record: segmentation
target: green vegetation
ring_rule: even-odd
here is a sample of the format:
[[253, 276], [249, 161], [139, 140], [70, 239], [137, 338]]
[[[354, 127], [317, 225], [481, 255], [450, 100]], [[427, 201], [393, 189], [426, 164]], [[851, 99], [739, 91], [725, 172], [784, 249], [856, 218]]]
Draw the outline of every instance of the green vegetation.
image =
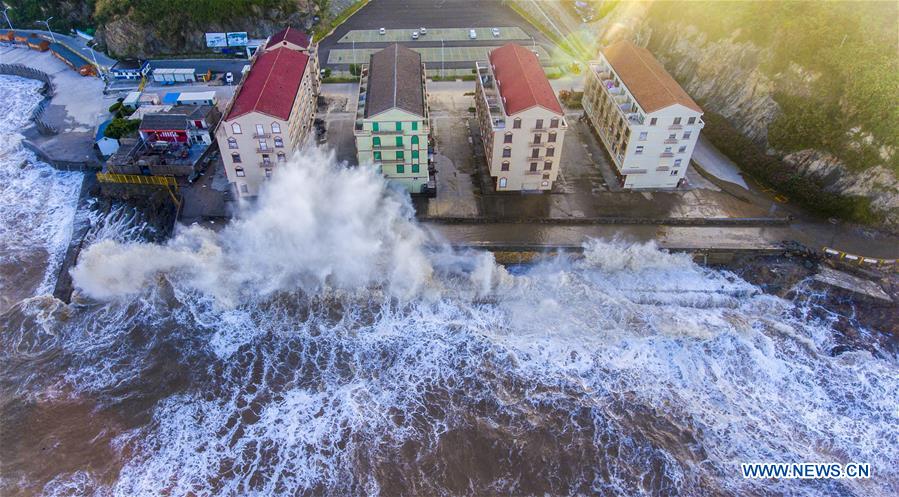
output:
[[119, 117], [115, 117], [110, 123], [104, 131], [104, 136], [117, 139], [127, 136], [136, 132], [140, 126], [141, 120], [136, 120], [126, 119]]
[[895, 2], [823, 2], [785, 1], [781, 2], [656, 2], [651, 9], [650, 22], [662, 28], [679, 29], [685, 24], [694, 24], [714, 41], [734, 36], [737, 42], [747, 41], [772, 52], [772, 58], [760, 67], [775, 83], [778, 91], [773, 95], [783, 112], [769, 129], [768, 141], [775, 149], [790, 152], [810, 147], [829, 152], [843, 160], [850, 168], [861, 170], [883, 162], [899, 174], [899, 151], [887, 162], [879, 154], [879, 146], [885, 146], [899, 150], [899, 60], [896, 56], [896, 20], [899, 16], [899, 5]]
[[778, 158], [766, 154], [757, 145], [741, 134], [721, 115], [706, 110], [703, 118], [706, 124], [702, 132], [720, 151], [733, 160], [747, 173], [757, 181], [776, 189], [804, 207], [818, 214], [829, 217], [834, 217], [865, 224], [874, 224], [882, 222], [882, 218], [871, 209], [870, 198], [855, 196], [843, 196], [826, 191], [821, 183], [799, 174]]
[[[351, 16], [367, 4], [369, 0], [360, 0], [349, 7], [340, 12], [331, 20], [323, 19], [315, 29], [314, 36], [314, 40], [320, 40], [328, 35], [331, 31], [344, 22]], [[321, 14], [327, 15], [328, 8], [329, 4], [328, 0], [318, 0]]]

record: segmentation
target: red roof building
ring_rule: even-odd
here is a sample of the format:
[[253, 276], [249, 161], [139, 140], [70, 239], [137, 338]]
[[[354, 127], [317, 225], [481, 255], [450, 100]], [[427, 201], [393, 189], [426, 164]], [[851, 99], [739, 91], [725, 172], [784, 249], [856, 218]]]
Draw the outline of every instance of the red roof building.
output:
[[563, 110], [535, 54], [530, 50], [514, 43], [510, 43], [490, 52], [489, 60], [502, 97], [506, 114], [510, 116], [533, 107], [538, 106], [561, 115]]
[[309, 35], [302, 31], [291, 27], [287, 27], [281, 31], [271, 36], [266, 46], [266, 50], [270, 50], [281, 47], [296, 49], [308, 49], [312, 41]]
[[225, 120], [230, 120], [251, 112], [257, 112], [288, 121], [305, 72], [309, 58], [307, 54], [286, 48], [279, 48], [260, 54], [252, 66], [243, 83]]

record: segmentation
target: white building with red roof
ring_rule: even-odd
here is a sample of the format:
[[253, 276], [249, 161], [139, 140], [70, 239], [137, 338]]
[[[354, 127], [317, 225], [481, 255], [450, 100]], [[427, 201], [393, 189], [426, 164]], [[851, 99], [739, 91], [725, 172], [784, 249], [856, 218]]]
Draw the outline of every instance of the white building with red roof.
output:
[[313, 69], [310, 54], [286, 46], [282, 46], [258, 52], [216, 131], [216, 135], [228, 179], [241, 197], [258, 195], [261, 185], [288, 161], [293, 152], [303, 146], [312, 131], [317, 101], [318, 72]]
[[490, 173], [493, 178], [496, 191], [549, 191], [558, 176], [564, 135], [568, 127], [562, 107], [536, 56], [530, 49], [511, 43], [490, 51], [488, 62], [476, 62], [477, 74], [475, 100], [478, 121]]
[[629, 189], [670, 189], [678, 187], [685, 176], [700, 132], [704, 125], [701, 118], [703, 111], [647, 50], [627, 41], [621, 41], [602, 49], [599, 60], [590, 64], [587, 72], [582, 103], [590, 123], [609, 153], [622, 186]]

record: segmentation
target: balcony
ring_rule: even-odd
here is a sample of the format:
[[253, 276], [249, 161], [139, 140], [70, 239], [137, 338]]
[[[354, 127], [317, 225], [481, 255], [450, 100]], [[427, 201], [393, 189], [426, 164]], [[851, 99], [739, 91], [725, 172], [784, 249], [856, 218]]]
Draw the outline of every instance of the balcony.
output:
[[260, 161], [257, 165], [261, 168], [269, 168], [273, 167], [277, 163], [273, 161]]
[[256, 152], [259, 153], [268, 154], [272, 154], [276, 152], [276, 149], [272, 148], [255, 148]]
[[679, 130], [683, 129], [683, 125], [679, 124], [672, 124], [666, 129], [671, 130]]
[[674, 153], [670, 152], [664, 152], [660, 154], [661, 159], [662, 158], [670, 158], [674, 157]]
[[380, 129], [378, 130], [373, 130], [372, 129], [371, 134], [378, 135], [401, 135], [405, 132], [401, 130], [391, 129]]
[[390, 145], [381, 145], [377, 146], [373, 146], [372, 149], [374, 151], [389, 151], [404, 150], [404, 146]]
[[504, 107], [489, 64], [485, 62], [476, 62], [476, 70], [478, 79], [480, 84], [478, 84], [480, 101], [477, 106], [486, 110], [493, 130], [501, 130], [506, 128]]
[[677, 144], [679, 140], [675, 139], [667, 139], [662, 143], [667, 144]]
[[252, 135], [254, 139], [267, 139], [273, 136], [269, 133], [255, 133]]

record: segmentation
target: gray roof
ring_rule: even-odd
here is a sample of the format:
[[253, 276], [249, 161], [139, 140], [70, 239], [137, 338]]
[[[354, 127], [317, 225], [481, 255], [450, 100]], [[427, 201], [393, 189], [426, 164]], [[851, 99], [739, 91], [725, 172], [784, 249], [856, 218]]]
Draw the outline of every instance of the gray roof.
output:
[[179, 105], [165, 112], [168, 114], [172, 114], [183, 115], [192, 120], [205, 118], [213, 111], [214, 107], [210, 105]]
[[373, 116], [393, 108], [398, 108], [416, 115], [424, 117], [425, 113], [422, 79], [422, 66], [420, 54], [410, 49], [395, 44], [371, 55], [369, 69], [365, 114], [366, 118]]
[[182, 114], [152, 113], [144, 116], [140, 126], [140, 130], [184, 130], [188, 127], [186, 117]]

